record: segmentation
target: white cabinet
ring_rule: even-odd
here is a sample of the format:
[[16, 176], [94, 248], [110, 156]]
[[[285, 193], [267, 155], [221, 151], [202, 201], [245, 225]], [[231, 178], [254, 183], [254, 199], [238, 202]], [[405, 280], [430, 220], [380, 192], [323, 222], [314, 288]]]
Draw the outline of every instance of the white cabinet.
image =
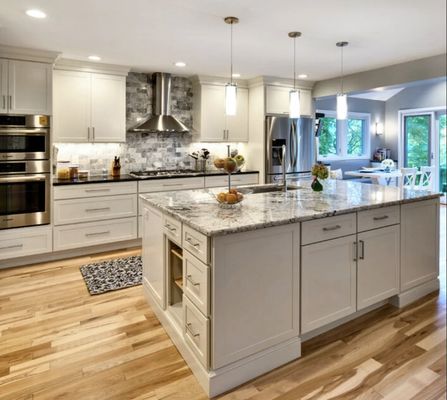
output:
[[166, 309], [166, 274], [164, 262], [164, 240], [162, 218], [162, 213], [144, 204], [143, 211], [143, 244], [142, 248], [143, 270], [143, 283], [150, 293], [153, 299], [155, 299], [162, 309]]
[[347, 236], [301, 247], [301, 333], [306, 333], [356, 312], [356, 275], [357, 270], [356, 259], [356, 235]]
[[358, 244], [357, 297], [357, 309], [359, 310], [391, 297], [399, 292], [400, 241], [400, 225], [394, 225], [388, 227], [372, 230], [358, 234]]
[[124, 142], [126, 133], [125, 122], [125, 77], [121, 76], [74, 71], [56, 70], [54, 74], [54, 88], [53, 92], [54, 106], [53, 130], [55, 142]]
[[0, 92], [1, 96], [0, 111], [18, 114], [41, 114], [48, 115], [52, 114], [51, 105], [52, 64], [13, 60], [0, 60]]
[[194, 127], [200, 134], [200, 140], [206, 142], [223, 142], [227, 141], [234, 142], [248, 142], [248, 89], [239, 87], [237, 89], [237, 111], [235, 116], [226, 116], [225, 111], [225, 88], [223, 85], [197, 84], [194, 89], [195, 100], [194, 109]]
[[[289, 94], [292, 89], [291, 87], [285, 87], [279, 86], [267, 85], [265, 89], [266, 91], [266, 107], [265, 114], [282, 114], [289, 115]], [[312, 116], [313, 114], [312, 110], [313, 108], [311, 91], [307, 89], [298, 89], [300, 92], [300, 107], [302, 116]]]
[[[231, 186], [234, 187], [246, 185], [257, 184], [259, 183], [259, 173], [250, 173], [248, 174], [233, 174], [231, 177]], [[215, 176], [205, 176], [205, 188], [218, 187], [223, 187], [228, 186], [228, 176], [224, 175], [219, 175]]]
[[[50, 253], [52, 250], [52, 230], [51, 226], [47, 225], [45, 226], [41, 226], [1, 230], [0, 233], [0, 260], [27, 256], [44, 253]], [[8, 262], [0, 262], [0, 267], [4, 266], [8, 266]]]
[[401, 291], [407, 290], [424, 283], [437, 278], [439, 274], [439, 199], [420, 201], [401, 205]]

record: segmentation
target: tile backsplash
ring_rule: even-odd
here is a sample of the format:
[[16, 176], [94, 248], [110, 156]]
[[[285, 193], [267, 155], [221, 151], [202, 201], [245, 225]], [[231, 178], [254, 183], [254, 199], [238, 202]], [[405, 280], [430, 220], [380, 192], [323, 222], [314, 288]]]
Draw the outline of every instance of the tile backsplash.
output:
[[[126, 133], [126, 143], [87, 143], [83, 144], [71, 143], [54, 143], [58, 150], [57, 161], [66, 160], [79, 164], [80, 168], [90, 170], [92, 174], [101, 173], [103, 168], [109, 169], [115, 155], [121, 157], [122, 173], [140, 170], [162, 168], [166, 169], [183, 168], [194, 168], [193, 159], [187, 155], [193, 151], [204, 147], [208, 148], [213, 155], [224, 156], [227, 150], [226, 144], [208, 143], [201, 143], [197, 141], [192, 133], [181, 134], [177, 133], [167, 134], [137, 133], [130, 132]], [[152, 87], [150, 74], [131, 72], [128, 76], [126, 82], [126, 124], [128, 130], [152, 113]], [[192, 128], [193, 89], [191, 79], [185, 77], [173, 76], [171, 92], [171, 111], [173, 115], [185, 124], [188, 128]], [[231, 148], [238, 148], [240, 152], [244, 152], [244, 144], [233, 144]], [[210, 168], [213, 162], [210, 158]]]

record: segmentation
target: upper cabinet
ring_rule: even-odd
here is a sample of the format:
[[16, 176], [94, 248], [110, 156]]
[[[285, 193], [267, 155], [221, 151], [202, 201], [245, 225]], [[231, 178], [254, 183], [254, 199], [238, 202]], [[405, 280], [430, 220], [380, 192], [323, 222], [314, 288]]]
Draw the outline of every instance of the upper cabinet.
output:
[[52, 65], [47, 63], [0, 59], [0, 92], [1, 98], [0, 107], [0, 111], [15, 114], [38, 114], [51, 115], [51, 95], [52, 73]]
[[211, 84], [203, 84], [197, 83], [194, 88], [194, 118], [193, 116], [194, 129], [200, 133], [200, 140], [206, 142], [248, 142], [248, 89], [241, 87], [237, 87], [237, 110], [235, 116], [227, 116], [225, 113], [225, 88], [223, 85]]
[[[289, 115], [289, 95], [291, 88], [282, 86], [267, 85], [265, 88], [266, 92], [266, 99], [265, 103], [266, 107], [265, 114], [280, 114]], [[300, 101], [301, 115], [304, 116], [311, 117], [313, 114], [313, 109], [311, 91], [307, 89], [299, 89], [300, 95]]]
[[66, 70], [55, 70], [54, 75], [54, 83], [53, 96], [54, 108], [53, 129], [55, 142], [125, 142], [126, 136], [125, 116], [126, 108], [126, 87], [125, 76], [114, 75]]

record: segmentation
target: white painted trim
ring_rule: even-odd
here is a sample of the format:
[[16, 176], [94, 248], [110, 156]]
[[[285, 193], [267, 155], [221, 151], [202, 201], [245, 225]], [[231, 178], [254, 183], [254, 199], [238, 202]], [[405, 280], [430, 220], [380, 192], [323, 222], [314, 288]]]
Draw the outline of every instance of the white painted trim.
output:
[[404, 307], [421, 298], [435, 291], [439, 290], [440, 286], [439, 278], [435, 279], [401, 293], [391, 298], [389, 302], [396, 307], [400, 308]]
[[58, 59], [54, 67], [55, 69], [60, 70], [79, 71], [83, 72], [98, 73], [109, 74], [123, 76], [127, 76], [129, 71], [130, 71], [130, 67], [120, 65], [116, 65], [103, 63], [97, 63], [85, 61], [60, 58], [62, 59]]
[[62, 53], [58, 52], [24, 48], [12, 46], [0, 45], [0, 58], [4, 58], [8, 59], [28, 61], [48, 63], [53, 64], [60, 55]]
[[[264, 86], [275, 86], [291, 88], [293, 87], [293, 79], [282, 78], [278, 77], [270, 76], [260, 76], [247, 80], [249, 87]], [[304, 80], [296, 79], [296, 85], [297, 89], [308, 89], [312, 90], [315, 84], [315, 81], [308, 80]]]

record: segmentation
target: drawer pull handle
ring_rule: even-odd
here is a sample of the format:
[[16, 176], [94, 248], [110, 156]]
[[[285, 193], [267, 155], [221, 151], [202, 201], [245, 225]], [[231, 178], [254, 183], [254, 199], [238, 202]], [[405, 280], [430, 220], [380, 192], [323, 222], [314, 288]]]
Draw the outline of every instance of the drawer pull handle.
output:
[[103, 235], [108, 234], [111, 232], [109, 231], [101, 231], [103, 232], [87, 233], [84, 235], [88, 237], [89, 236]]
[[106, 188], [102, 189], [85, 189], [85, 192], [106, 192], [110, 191], [110, 188]]
[[191, 237], [187, 237], [186, 239], [186, 243], [187, 242], [193, 246], [196, 250], [200, 247], [200, 243], [196, 242], [197, 243], [194, 243]]
[[192, 278], [192, 275], [187, 275], [187, 277], [186, 277], [189, 282], [194, 286], [200, 286], [200, 283], [199, 282], [195, 282]]
[[187, 323], [186, 325], [186, 329], [194, 338], [199, 337], [200, 337], [200, 333], [194, 333], [192, 329], [191, 328], [192, 324], [191, 323]]
[[359, 240], [359, 242], [361, 249], [361, 253], [359, 257], [359, 260], [364, 260], [365, 254], [365, 242], [363, 240]]
[[18, 245], [13, 245], [2, 247], [0, 247], [0, 250], [12, 249], [17, 248], [23, 248], [23, 244], [16, 244]]
[[374, 222], [375, 221], [379, 221], [388, 219], [390, 217], [387, 215], [383, 215], [385, 216], [377, 217], [373, 217]]
[[165, 224], [165, 227], [171, 232], [176, 232], [177, 229], [169, 224]]
[[97, 208], [87, 209], [84, 211], [89, 212], [102, 211], [106, 211], [110, 210], [110, 207], [104, 207], [102, 208]]
[[357, 242], [353, 242], [354, 250], [354, 256], [353, 261], [358, 261], [358, 249]]
[[324, 226], [323, 231], [332, 231], [340, 229], [342, 227], [339, 225], [334, 225], [336, 226], [329, 227], [325, 227]]

